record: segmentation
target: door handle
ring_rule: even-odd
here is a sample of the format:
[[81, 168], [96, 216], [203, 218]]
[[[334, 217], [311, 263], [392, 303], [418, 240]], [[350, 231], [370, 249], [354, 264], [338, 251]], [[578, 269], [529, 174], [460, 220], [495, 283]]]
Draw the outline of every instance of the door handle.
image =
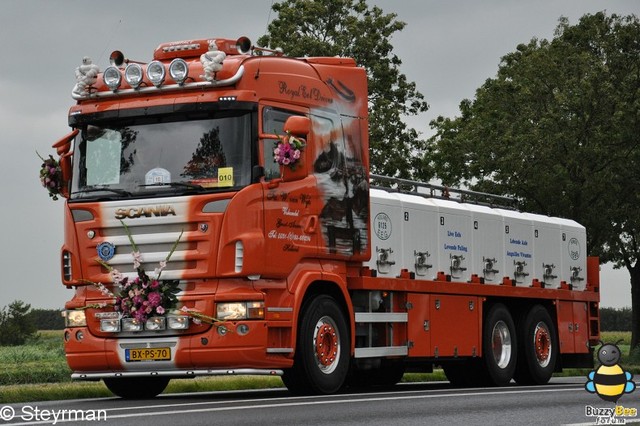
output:
[[309, 217], [308, 221], [304, 228], [304, 232], [307, 234], [311, 234], [315, 232], [318, 221], [318, 217], [317, 215], [313, 215]]

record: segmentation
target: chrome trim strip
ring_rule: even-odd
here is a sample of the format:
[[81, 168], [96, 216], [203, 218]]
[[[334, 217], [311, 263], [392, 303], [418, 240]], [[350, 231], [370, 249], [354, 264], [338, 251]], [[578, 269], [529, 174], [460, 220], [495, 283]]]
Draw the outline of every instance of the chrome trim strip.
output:
[[291, 307], [267, 307], [267, 312], [293, 312], [293, 308]]
[[355, 313], [355, 322], [360, 323], [372, 323], [395, 322], [408, 322], [408, 313], [371, 313], [361, 312], [359, 313]]
[[382, 347], [360, 348], [355, 348], [354, 358], [368, 358], [386, 356], [403, 356], [408, 355], [408, 348], [405, 346], [399, 346], [393, 347]]
[[267, 348], [266, 352], [272, 354], [292, 353], [294, 352], [293, 348]]
[[269, 376], [283, 376], [283, 370], [274, 369], [270, 370], [266, 369], [242, 369], [212, 370], [170, 370], [164, 371], [160, 370], [132, 371], [92, 372], [94, 373], [73, 373], [71, 376], [72, 380], [87, 380], [89, 381], [107, 378], [124, 378], [147, 377], [173, 377], [178, 378], [202, 376], [256, 375]]

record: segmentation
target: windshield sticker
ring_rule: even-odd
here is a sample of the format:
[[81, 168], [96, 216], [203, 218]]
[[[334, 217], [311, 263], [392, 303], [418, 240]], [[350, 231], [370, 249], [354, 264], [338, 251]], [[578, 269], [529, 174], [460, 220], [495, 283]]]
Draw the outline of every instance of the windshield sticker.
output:
[[219, 167], [218, 170], [218, 187], [234, 187], [233, 172], [233, 167]]
[[148, 171], [145, 176], [145, 185], [162, 184], [167, 184], [171, 182], [171, 175], [169, 171], [165, 169], [161, 168], [155, 168]]

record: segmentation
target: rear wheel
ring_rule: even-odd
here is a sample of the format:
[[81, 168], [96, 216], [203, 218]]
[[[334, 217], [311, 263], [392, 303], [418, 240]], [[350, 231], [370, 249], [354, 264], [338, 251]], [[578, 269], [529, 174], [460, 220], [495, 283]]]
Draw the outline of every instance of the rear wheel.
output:
[[104, 383], [111, 392], [120, 397], [126, 399], [147, 399], [152, 398], [163, 392], [169, 383], [170, 379], [166, 377], [141, 377], [139, 378], [122, 378], [104, 379]]
[[501, 304], [495, 304], [490, 309], [485, 318], [483, 329], [483, 359], [489, 385], [504, 386], [510, 382], [515, 372], [517, 356], [517, 347], [515, 327], [513, 320], [507, 308]]
[[520, 341], [521, 343], [517, 366], [514, 378], [520, 384], [546, 384], [550, 379], [555, 368], [558, 350], [556, 345], [557, 339], [555, 326], [547, 309], [540, 305], [536, 305], [529, 312], [520, 325], [519, 330]]
[[302, 318], [298, 332], [296, 353], [293, 367], [284, 371], [283, 382], [291, 392], [298, 394], [328, 394], [336, 392], [342, 387], [349, 368], [349, 340], [348, 329], [345, 317], [337, 302], [330, 296], [322, 295], [314, 298], [307, 302], [303, 308]]

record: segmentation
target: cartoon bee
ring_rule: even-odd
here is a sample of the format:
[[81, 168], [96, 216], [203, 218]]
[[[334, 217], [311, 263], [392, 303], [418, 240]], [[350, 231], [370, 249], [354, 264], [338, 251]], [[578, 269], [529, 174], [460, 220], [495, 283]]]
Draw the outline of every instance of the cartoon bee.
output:
[[632, 379], [632, 374], [623, 370], [618, 364], [621, 357], [621, 351], [617, 345], [622, 341], [619, 341], [614, 344], [600, 342], [603, 344], [598, 351], [598, 359], [602, 365], [588, 374], [588, 381], [585, 385], [586, 390], [591, 393], [595, 393], [603, 400], [617, 403], [617, 400], [625, 393], [630, 393], [634, 391], [636, 386]]

